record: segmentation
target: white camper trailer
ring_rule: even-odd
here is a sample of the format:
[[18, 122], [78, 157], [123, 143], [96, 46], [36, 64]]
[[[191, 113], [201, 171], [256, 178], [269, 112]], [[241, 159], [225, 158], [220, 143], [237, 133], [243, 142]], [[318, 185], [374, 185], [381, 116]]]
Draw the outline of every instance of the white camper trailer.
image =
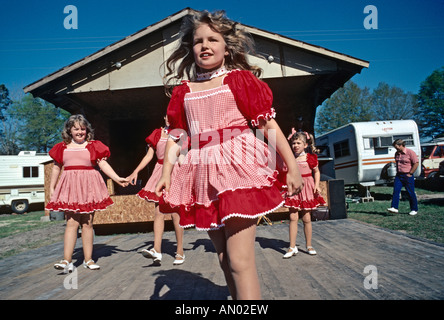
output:
[[17, 155], [4, 155], [0, 156], [0, 206], [10, 206], [15, 213], [23, 213], [27, 211], [30, 204], [35, 203], [44, 203], [45, 199], [44, 184], [44, 167], [43, 163], [52, 159], [46, 154], [38, 154], [34, 151], [22, 151]]
[[[406, 146], [414, 151], [421, 160], [421, 152], [420, 143], [417, 125], [413, 120], [391, 120], [389, 121], [376, 121], [351, 123], [338, 128], [316, 138], [316, 146], [322, 150], [322, 154], [318, 157], [329, 157], [333, 158], [333, 171], [322, 173], [337, 179], [343, 179], [345, 185], [360, 185], [366, 187], [378, 184], [383, 184], [394, 178], [396, 171], [394, 164], [394, 155], [396, 151], [392, 144], [395, 139], [402, 139], [406, 142]], [[421, 172], [420, 165], [414, 175], [419, 176]]]

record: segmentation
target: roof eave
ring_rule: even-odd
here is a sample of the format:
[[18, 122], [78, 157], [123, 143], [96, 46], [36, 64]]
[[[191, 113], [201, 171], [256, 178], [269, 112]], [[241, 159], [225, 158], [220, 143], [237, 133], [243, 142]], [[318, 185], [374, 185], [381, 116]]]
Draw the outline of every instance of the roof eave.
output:
[[43, 78], [28, 85], [23, 89], [25, 93], [31, 92], [36, 89], [83, 66], [100, 58], [122, 47], [159, 29], [167, 25], [180, 19], [195, 10], [188, 8], [186, 8], [162, 20], [120, 40], [84, 58], [48, 75]]

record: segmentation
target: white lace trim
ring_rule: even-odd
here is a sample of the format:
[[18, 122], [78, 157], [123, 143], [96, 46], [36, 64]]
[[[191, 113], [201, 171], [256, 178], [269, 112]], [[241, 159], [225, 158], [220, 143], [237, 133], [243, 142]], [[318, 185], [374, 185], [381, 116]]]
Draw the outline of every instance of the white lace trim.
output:
[[[232, 92], [228, 89], [221, 89], [223, 90], [218, 90], [218, 91], [202, 95], [191, 97], [189, 97], [185, 96], [184, 100], [187, 101], [191, 100], [195, 100], [207, 98], [218, 94], [230, 92]], [[193, 92], [191, 93], [196, 93], [201, 92], [199, 91], [197, 92]], [[220, 87], [215, 88], [216, 89]], [[211, 88], [210, 90], [212, 90]]]
[[[273, 212], [274, 211], [283, 206], [285, 201], [282, 201], [279, 205], [272, 209], [253, 215], [249, 215], [238, 213], [233, 213], [228, 215], [222, 219], [222, 222], [226, 221], [226, 220], [234, 217], [238, 217], [248, 219], [255, 219]], [[184, 226], [180, 225], [180, 221], [179, 224], [181, 228], [187, 228], [194, 227], [199, 231], [208, 231], [217, 230], [226, 225], [223, 223], [219, 225], [212, 223], [210, 224], [210, 228], [202, 228], [198, 227], [197, 228], [195, 224], [189, 224]]]
[[72, 209], [66, 208], [57, 208], [57, 210], [53, 209], [46, 209], [45, 207], [45, 210], [54, 211], [59, 211], [67, 213], [82, 214], [89, 214], [93, 213], [97, 211], [102, 211], [106, 210], [113, 205], [114, 205], [114, 203], [109, 205], [106, 208], [102, 209], [96, 209], [92, 211], [84, 212], [86, 211], [73, 211]]
[[259, 122], [260, 118], [262, 118], [267, 121], [276, 117], [276, 113], [274, 108], [271, 108], [270, 112], [266, 112], [265, 114], [261, 114], [256, 117], [256, 119], [252, 119], [251, 122], [251, 124], [255, 127], [259, 126]]

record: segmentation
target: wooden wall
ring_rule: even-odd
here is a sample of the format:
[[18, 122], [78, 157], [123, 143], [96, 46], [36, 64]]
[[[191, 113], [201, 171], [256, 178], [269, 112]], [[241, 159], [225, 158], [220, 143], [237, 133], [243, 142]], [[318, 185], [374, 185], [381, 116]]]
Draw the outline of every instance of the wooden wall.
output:
[[[135, 195], [115, 195], [114, 188], [114, 183], [109, 178], [107, 181], [107, 185], [110, 196], [114, 203], [113, 205], [102, 211], [98, 211], [95, 215], [94, 220], [94, 225], [105, 225], [139, 223], [153, 222], [155, 209], [154, 203], [143, 200]], [[54, 163], [50, 162], [45, 164], [45, 206], [49, 199], [49, 188], [51, 172], [53, 164]], [[320, 181], [321, 196], [329, 203], [328, 185], [327, 181]], [[278, 213], [285, 213], [289, 211], [283, 207], [275, 211]], [[165, 215], [165, 220], [171, 220], [171, 215], [169, 214]], [[45, 214], [49, 215], [49, 211]]]

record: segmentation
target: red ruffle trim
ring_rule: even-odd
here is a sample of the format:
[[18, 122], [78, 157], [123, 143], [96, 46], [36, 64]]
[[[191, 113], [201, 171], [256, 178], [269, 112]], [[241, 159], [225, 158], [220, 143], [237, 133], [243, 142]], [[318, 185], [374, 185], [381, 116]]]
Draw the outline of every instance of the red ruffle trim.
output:
[[316, 196], [315, 194], [315, 198], [310, 200], [304, 200], [287, 198], [285, 201], [284, 207], [297, 209], [300, 210], [312, 210], [317, 208], [317, 207], [326, 205], [326, 203], [322, 196], [318, 195]]
[[[180, 219], [179, 225], [183, 228], [194, 227], [198, 230], [215, 230], [224, 226], [224, 221], [230, 218], [235, 217], [255, 219], [272, 212], [283, 205], [284, 201], [277, 185], [273, 185], [260, 188], [254, 188], [230, 190], [226, 190], [218, 195], [218, 200], [213, 201], [209, 206], [197, 203], [188, 206], [182, 205], [174, 207], [176, 212], [179, 211]], [[159, 202], [165, 204], [163, 196]]]
[[111, 198], [108, 197], [102, 201], [97, 203], [89, 203], [85, 204], [73, 203], [70, 204], [62, 202], [49, 202], [44, 209], [54, 211], [65, 211], [79, 213], [91, 213], [95, 211], [105, 210], [108, 207], [114, 203]]
[[146, 200], [152, 202], [158, 203], [159, 201], [159, 197], [154, 193], [153, 192], [142, 189], [137, 194], [138, 197], [144, 200]]
[[252, 126], [257, 127], [259, 126], [260, 120], [261, 118], [267, 121], [275, 118], [276, 117], [276, 113], [274, 108], [269, 108], [271, 109], [267, 112], [264, 112], [259, 114], [254, 117], [251, 121]]
[[177, 213], [177, 212], [179, 208], [173, 208], [169, 205], [163, 201], [154, 193], [153, 192], [142, 189], [137, 195], [141, 199], [159, 204], [159, 212], [166, 214], [173, 213]]

